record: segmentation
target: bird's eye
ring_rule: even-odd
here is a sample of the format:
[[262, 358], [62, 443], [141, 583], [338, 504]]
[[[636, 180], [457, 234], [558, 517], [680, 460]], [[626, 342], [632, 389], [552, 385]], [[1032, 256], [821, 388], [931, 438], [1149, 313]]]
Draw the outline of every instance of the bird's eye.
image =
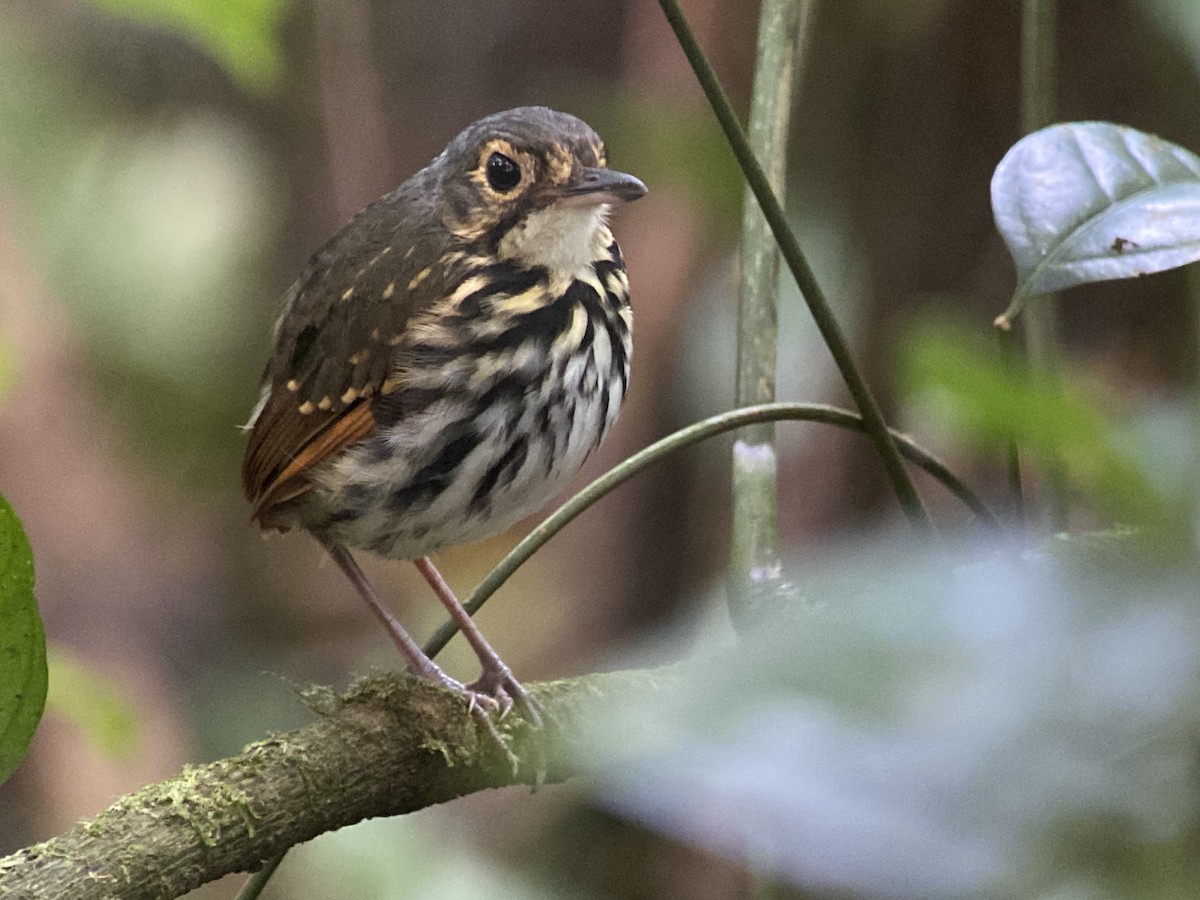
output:
[[519, 166], [513, 159], [499, 152], [493, 152], [489, 157], [486, 164], [486, 173], [488, 182], [492, 188], [499, 192], [508, 192], [517, 186], [521, 179], [521, 170]]

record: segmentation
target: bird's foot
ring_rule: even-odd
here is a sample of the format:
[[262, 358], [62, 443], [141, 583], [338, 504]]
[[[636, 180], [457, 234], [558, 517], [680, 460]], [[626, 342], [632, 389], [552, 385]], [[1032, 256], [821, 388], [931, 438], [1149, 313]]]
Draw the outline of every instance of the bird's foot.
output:
[[465, 698], [468, 704], [468, 712], [478, 718], [485, 719], [498, 712], [500, 718], [504, 718], [512, 704], [512, 700], [506, 696], [507, 705], [498, 697], [477, 687], [475, 682], [467, 686], [446, 674], [439, 668], [430, 673], [422, 675], [443, 687]]
[[[520, 760], [513, 751], [510, 738], [506, 738], [497, 727], [497, 722], [505, 718], [515, 705], [520, 705], [526, 721], [535, 730], [542, 729], [543, 719], [540, 706], [516, 679], [508, 668], [502, 664], [498, 667], [487, 667], [478, 679], [465, 685], [450, 677], [439, 669], [434, 681], [466, 698], [468, 705], [468, 711], [486, 731], [491, 739], [504, 753], [512, 768], [514, 776], [519, 772]], [[535, 742], [535, 772], [533, 786], [535, 791], [545, 782], [547, 770], [544, 748], [540, 742]]]
[[516, 679], [509, 668], [501, 662], [493, 666], [485, 666], [479, 678], [467, 685], [466, 690], [475, 696], [486, 698], [496, 704], [499, 710], [499, 718], [504, 719], [515, 706], [519, 706], [530, 726], [538, 730], [544, 725], [540, 706], [532, 696]]
[[[526, 722], [533, 730], [541, 730], [544, 722], [541, 706], [514, 676], [507, 666], [498, 660], [493, 664], [485, 663], [481, 676], [465, 687], [477, 696], [488, 698], [497, 704], [500, 711], [498, 719], [503, 719], [515, 706], [519, 706]], [[548, 767], [544, 740], [532, 742], [534, 775], [532, 788], [535, 792], [545, 783]], [[515, 776], [520, 763], [512, 752], [508, 751]], [[495, 722], [487, 716], [487, 724], [495, 735]]]

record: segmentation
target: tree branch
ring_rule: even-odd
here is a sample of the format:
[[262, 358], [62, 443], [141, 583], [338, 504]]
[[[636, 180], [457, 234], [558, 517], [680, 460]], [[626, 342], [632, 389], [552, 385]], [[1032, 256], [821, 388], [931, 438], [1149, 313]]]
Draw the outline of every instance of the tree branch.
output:
[[70, 897], [74, 900], [175, 897], [228, 873], [251, 870], [289, 846], [367, 818], [403, 814], [487, 788], [535, 781], [541, 768], [550, 783], [575, 775], [584, 721], [597, 707], [634, 693], [644, 693], [673, 678], [663, 670], [604, 674], [528, 686], [545, 713], [546, 726], [537, 733], [515, 713], [498, 725], [514, 757], [469, 714], [459, 696], [411, 676], [381, 675], [363, 679], [342, 695], [314, 688], [304, 698], [320, 718], [305, 727], [252, 744], [241, 754], [200, 766], [187, 766], [179, 775], [121, 798], [93, 820], [82, 820], [63, 834], [0, 859], [0, 899]]

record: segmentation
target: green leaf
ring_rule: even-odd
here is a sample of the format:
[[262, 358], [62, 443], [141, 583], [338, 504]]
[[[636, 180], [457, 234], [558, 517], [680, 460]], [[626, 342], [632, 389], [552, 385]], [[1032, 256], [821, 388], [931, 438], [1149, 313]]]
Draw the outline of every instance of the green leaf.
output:
[[31, 550], [17, 517], [7, 502], [0, 498], [0, 782], [5, 781], [23, 758], [43, 711], [48, 682], [45, 638], [33, 591], [34, 574]]
[[291, 0], [89, 0], [96, 6], [117, 16], [174, 30], [202, 46], [246, 89], [265, 94], [277, 85], [285, 67], [278, 29]]
[[55, 675], [53, 686], [49, 692], [46, 705], [47, 711], [70, 720], [100, 752], [112, 760], [126, 758], [135, 750], [141, 729], [137, 709], [118, 683], [60, 648], [52, 648], [50, 655], [50, 665]]
[[1041, 454], [1053, 454], [1063, 459], [1072, 486], [1119, 523], [1150, 528], [1157, 532], [1181, 526], [1180, 517], [1186, 515], [1185, 490], [1170, 498], [1156, 489], [1146, 471], [1120, 439], [1119, 430], [1081, 390], [1016, 364], [1004, 365], [993, 348], [977, 334], [945, 326], [925, 326], [908, 337], [903, 356], [904, 389], [929, 408], [934, 418], [977, 446], [999, 451], [1010, 439]]
[[1200, 158], [1179, 146], [1133, 129], [1101, 122], [1057, 124], [1027, 136], [1010, 149], [996, 169], [990, 186], [995, 222], [1017, 266], [1018, 286], [1010, 306], [996, 322], [1003, 327], [1019, 313], [1029, 297], [1091, 282], [1136, 277], [1177, 267], [1200, 259]]
[[1194, 0], [1140, 0], [1146, 24], [1160, 32], [1166, 39], [1174, 43], [1190, 58], [1194, 59], [1200, 56], [1200, 20]]
[[2, 396], [13, 386], [17, 379], [17, 367], [16, 360], [17, 356], [14, 346], [0, 335], [0, 396]]

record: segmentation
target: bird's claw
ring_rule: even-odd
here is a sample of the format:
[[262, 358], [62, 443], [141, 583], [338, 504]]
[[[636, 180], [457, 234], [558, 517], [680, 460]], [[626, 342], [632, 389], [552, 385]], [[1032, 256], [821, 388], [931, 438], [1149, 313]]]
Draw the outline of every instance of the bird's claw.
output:
[[[515, 678], [507, 667], [502, 664], [497, 668], [486, 667], [478, 679], [465, 685], [443, 673], [439, 681], [446, 687], [467, 699], [469, 713], [483, 726], [497, 746], [501, 748], [512, 766], [514, 776], [519, 771], [520, 761], [497, 727], [497, 722], [504, 719], [516, 704], [520, 704], [529, 725], [537, 731], [544, 725], [540, 706]], [[536, 745], [536, 765], [533, 787], [535, 791], [544, 783], [546, 775], [544, 749], [539, 741]]]
[[487, 717], [497, 710], [502, 708], [502, 704], [496, 697], [475, 688], [474, 684], [466, 685], [440, 671], [435, 680], [447, 689], [462, 696], [467, 700], [469, 713], [478, 717]]
[[[512, 700], [504, 696], [504, 700], [477, 690], [470, 685], [460, 687], [468, 702], [468, 712], [473, 715], [488, 717], [499, 709], [499, 718], [503, 719], [512, 704]], [[507, 706], [503, 701], [507, 700]]]
[[543, 722], [540, 707], [530, 694], [515, 678], [507, 666], [502, 665], [495, 668], [485, 668], [480, 677], [466, 686], [466, 690], [476, 696], [486, 697], [494, 702], [499, 710], [499, 719], [503, 720], [511, 711], [515, 705], [520, 705], [530, 725], [535, 729], [540, 729]]

